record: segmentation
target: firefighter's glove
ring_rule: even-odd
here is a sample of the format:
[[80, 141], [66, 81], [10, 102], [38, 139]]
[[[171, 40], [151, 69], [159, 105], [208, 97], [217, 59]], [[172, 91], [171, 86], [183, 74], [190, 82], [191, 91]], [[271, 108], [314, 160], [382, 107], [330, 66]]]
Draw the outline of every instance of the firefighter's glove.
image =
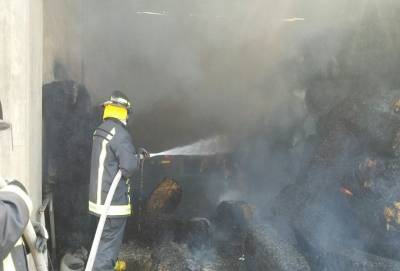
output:
[[41, 253], [44, 253], [47, 249], [47, 241], [49, 237], [46, 229], [41, 223], [37, 222], [32, 222], [37, 238], [35, 242], [35, 246], [37, 250]]
[[140, 155], [140, 159], [145, 159], [150, 157], [150, 153], [145, 149], [144, 148], [140, 148], [139, 147], [138, 152]]

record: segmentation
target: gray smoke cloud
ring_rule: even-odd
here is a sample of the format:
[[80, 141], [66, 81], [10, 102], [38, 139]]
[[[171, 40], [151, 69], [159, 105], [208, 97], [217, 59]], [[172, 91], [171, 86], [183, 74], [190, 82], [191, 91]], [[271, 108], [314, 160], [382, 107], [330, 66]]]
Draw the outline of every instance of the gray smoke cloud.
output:
[[[133, 101], [135, 110], [130, 124], [135, 143], [156, 152], [188, 144], [217, 135], [233, 136], [243, 150], [239, 155], [248, 168], [254, 168], [252, 178], [258, 180], [266, 188], [259, 191], [268, 191], [268, 195], [261, 193], [260, 199], [270, 198], [288, 183], [292, 182], [298, 171], [300, 155], [306, 147], [302, 141], [312, 132], [306, 127], [321, 115], [327, 112], [354, 91], [366, 88], [398, 88], [400, 84], [397, 73], [400, 67], [399, 35], [400, 29], [398, 14], [400, 4], [394, 0], [374, 1], [286, 0], [277, 2], [272, 0], [174, 1], [121, 1], [85, 0], [83, 15], [83, 28], [84, 82], [96, 103], [100, 103], [115, 89], [126, 92]], [[287, 155], [287, 147], [293, 147]]]
[[[193, 1], [96, 1], [91, 0], [84, 3], [83, 22], [84, 68], [85, 82], [97, 102], [103, 101], [113, 89], [118, 89], [128, 93], [135, 106], [133, 128], [138, 142], [159, 150], [221, 133], [237, 133], [247, 135], [274, 122], [286, 126], [304, 115], [304, 110], [293, 103], [297, 99], [293, 95], [294, 91], [308, 88], [314, 77], [334, 77], [340, 81], [350, 77], [363, 75], [374, 82], [393, 77], [393, 69], [398, 58], [398, 42], [394, 36], [399, 30], [396, 12], [399, 5], [394, 1], [297, 1]], [[344, 86], [330, 85], [320, 85], [325, 91], [328, 87], [333, 92]]]
[[[304, 108], [294, 102], [298, 97], [293, 92], [307, 88], [307, 80], [316, 75], [338, 74], [347, 65], [356, 74], [367, 68], [354, 61], [340, 62], [352, 54], [357, 54], [364, 45], [362, 37], [354, 37], [368, 22], [369, 11], [375, 5], [364, 1], [282, 1], [193, 1], [183, 3], [179, 1], [90, 1], [84, 3], [83, 22], [84, 67], [85, 83], [97, 102], [102, 102], [115, 88], [126, 92], [133, 101], [136, 113], [133, 117], [133, 129], [136, 140], [145, 145], [160, 150], [221, 133], [247, 135], [264, 128], [276, 125], [287, 126], [305, 114]], [[392, 3], [379, 3], [378, 13]], [[355, 60], [369, 61], [358, 54]], [[370, 23], [381, 28], [378, 21]]]
[[[133, 101], [135, 108], [133, 127], [136, 140], [145, 145], [160, 150], [221, 133], [241, 134], [246, 135], [277, 123], [282, 126], [290, 125], [305, 114], [304, 109], [296, 104], [298, 97], [292, 93], [307, 89], [314, 76], [342, 78], [363, 75], [381, 81], [383, 77], [388, 77], [388, 68], [394, 68], [394, 58], [398, 59], [398, 41], [393, 37], [399, 27], [396, 11], [399, 5], [394, 1], [291, 1], [191, 1], [183, 3], [179, 1], [90, 1], [85, 1], [83, 14], [83, 29], [84, 81], [96, 102], [102, 102], [115, 88], [126, 92]], [[338, 87], [322, 85], [321, 88], [330, 88], [332, 92]]]
[[[285, 0], [277, 2], [272, 0], [172, 1], [132, 1], [88, 0], [83, 5], [83, 29], [84, 82], [97, 104], [104, 101], [111, 92], [116, 89], [126, 92], [133, 101], [134, 109], [131, 125], [135, 143], [156, 152], [191, 143], [218, 135], [233, 136], [243, 150], [239, 155], [247, 168], [254, 168], [254, 178], [264, 186], [260, 198], [271, 199], [287, 184], [294, 180], [302, 163], [300, 154], [308, 147], [302, 141], [313, 132], [313, 120], [326, 113], [355, 90], [379, 88], [399, 88], [400, 46], [399, 2], [394, 0], [373, 1]], [[293, 148], [286, 153], [288, 146]]]

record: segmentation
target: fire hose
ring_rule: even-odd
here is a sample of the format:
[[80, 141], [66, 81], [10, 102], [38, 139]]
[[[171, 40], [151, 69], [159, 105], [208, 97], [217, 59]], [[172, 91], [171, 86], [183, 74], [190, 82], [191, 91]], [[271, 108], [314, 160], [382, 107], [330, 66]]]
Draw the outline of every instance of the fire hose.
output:
[[93, 268], [94, 263], [99, 245], [100, 241], [103, 231], [105, 222], [110, 208], [111, 202], [112, 200], [118, 184], [121, 178], [122, 174], [120, 170], [119, 170], [114, 178], [106, 198], [104, 206], [105, 207], [100, 217], [96, 231], [93, 243], [90, 252], [85, 271], [91, 271]]
[[36, 240], [38, 239], [31, 221], [29, 219], [29, 221], [24, 231], [23, 235], [32, 255], [36, 268], [37, 271], [48, 271], [45, 254], [38, 251], [35, 245]]

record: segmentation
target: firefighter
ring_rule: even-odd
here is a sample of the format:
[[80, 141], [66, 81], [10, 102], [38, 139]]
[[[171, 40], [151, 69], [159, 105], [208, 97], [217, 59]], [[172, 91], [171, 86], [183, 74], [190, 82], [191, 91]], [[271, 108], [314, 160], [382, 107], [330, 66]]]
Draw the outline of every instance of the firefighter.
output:
[[0, 181], [0, 261], [0, 270], [11, 271], [28, 270], [25, 251], [21, 236], [29, 220], [30, 213], [32, 209], [32, 204], [27, 194], [25, 189], [21, 183], [14, 181], [7, 185], [7, 184], [2, 178]]
[[126, 95], [119, 91], [114, 91], [109, 100], [103, 104], [104, 110], [102, 124], [94, 130], [93, 138], [90, 181], [89, 196], [89, 213], [98, 217], [103, 213], [105, 200], [112, 182], [119, 169], [122, 173], [122, 178], [118, 185], [113, 198], [104, 227], [94, 265], [94, 270], [113, 270], [116, 263], [121, 245], [127, 218], [132, 213], [130, 201], [130, 179], [139, 166], [140, 159], [150, 156], [145, 149], [140, 149], [136, 152], [130, 135], [126, 127], [128, 118], [131, 111], [131, 104]]
[[[13, 271], [28, 270], [25, 249], [22, 239], [22, 235], [27, 224], [32, 210], [32, 203], [23, 184], [15, 180], [8, 183], [6, 180], [0, 177], [0, 271]], [[47, 233], [40, 223], [36, 223], [34, 226], [37, 234], [37, 238], [35, 246], [38, 251], [43, 252], [46, 250]], [[11, 125], [3, 120], [1, 102], [0, 103], [0, 131], [7, 130]]]

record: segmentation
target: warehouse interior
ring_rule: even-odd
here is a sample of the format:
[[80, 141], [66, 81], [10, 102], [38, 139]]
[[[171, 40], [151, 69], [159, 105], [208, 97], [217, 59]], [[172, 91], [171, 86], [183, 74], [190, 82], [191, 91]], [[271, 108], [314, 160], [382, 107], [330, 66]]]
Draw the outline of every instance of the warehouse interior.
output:
[[[0, 36], [3, 41], [0, 45], [0, 99], [4, 117], [12, 126], [9, 132], [0, 134], [0, 172], [5, 178], [21, 180], [27, 187], [36, 210], [50, 199], [55, 212], [45, 211], [46, 226], [55, 230], [49, 243], [49, 258], [53, 270], [61, 269], [67, 254], [78, 261], [77, 270], [83, 270], [96, 226], [87, 209], [92, 133], [101, 120], [101, 104], [115, 89], [125, 92], [133, 102], [133, 112], [128, 124], [136, 146], [161, 154], [145, 161], [144, 168], [134, 176], [133, 205], [135, 213], [129, 221], [120, 258], [125, 261], [127, 270], [175, 271], [238, 270], [398, 270], [400, 266], [400, 184], [400, 51], [399, 2], [394, 0], [318, 1], [222, 0], [218, 1], [108, 0], [6, 0], [0, 2]], [[33, 219], [39, 220], [40, 211], [33, 213]]]

